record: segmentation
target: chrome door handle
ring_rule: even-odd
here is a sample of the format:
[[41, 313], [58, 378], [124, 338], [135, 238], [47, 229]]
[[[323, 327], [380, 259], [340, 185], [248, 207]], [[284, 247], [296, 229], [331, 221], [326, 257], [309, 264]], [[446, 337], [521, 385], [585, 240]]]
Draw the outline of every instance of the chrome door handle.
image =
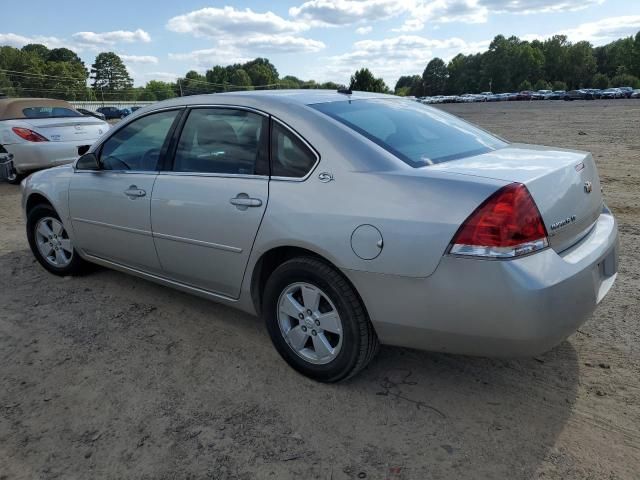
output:
[[240, 210], [245, 210], [250, 207], [260, 207], [262, 204], [262, 200], [255, 198], [251, 198], [245, 193], [240, 193], [235, 197], [230, 199], [230, 203], [235, 206]]
[[124, 191], [125, 195], [132, 199], [146, 196], [146, 191], [142, 189], [138, 189], [136, 185], [131, 185], [128, 189]]

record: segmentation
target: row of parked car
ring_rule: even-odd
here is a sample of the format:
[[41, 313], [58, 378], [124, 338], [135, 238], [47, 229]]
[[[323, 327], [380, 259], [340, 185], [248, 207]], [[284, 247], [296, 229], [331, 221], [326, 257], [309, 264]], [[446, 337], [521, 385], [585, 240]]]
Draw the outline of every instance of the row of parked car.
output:
[[631, 98], [640, 98], [640, 89], [634, 89], [631, 87], [616, 87], [618, 88], [598, 89], [580, 89], [567, 91], [563, 90], [545, 90], [531, 91], [527, 90], [519, 92], [509, 93], [502, 93], [484, 92], [477, 94], [469, 94], [444, 96], [444, 95], [417, 98], [418, 101], [429, 104], [448, 103], [464, 103], [487, 102], [510, 101], [553, 100], [563, 100], [567, 101], [578, 100], [608, 99]]

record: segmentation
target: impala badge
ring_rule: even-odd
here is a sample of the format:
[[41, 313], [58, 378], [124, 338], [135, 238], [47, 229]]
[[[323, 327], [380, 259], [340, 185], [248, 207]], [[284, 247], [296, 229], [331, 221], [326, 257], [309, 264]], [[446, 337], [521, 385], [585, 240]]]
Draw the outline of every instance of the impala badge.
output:
[[584, 184], [584, 192], [588, 194], [592, 192], [592, 184], [590, 181], [586, 181]]
[[558, 230], [558, 229], [570, 224], [574, 223], [576, 220], [576, 215], [572, 215], [571, 217], [567, 217], [566, 219], [556, 222], [550, 225], [550, 229], [553, 231]]

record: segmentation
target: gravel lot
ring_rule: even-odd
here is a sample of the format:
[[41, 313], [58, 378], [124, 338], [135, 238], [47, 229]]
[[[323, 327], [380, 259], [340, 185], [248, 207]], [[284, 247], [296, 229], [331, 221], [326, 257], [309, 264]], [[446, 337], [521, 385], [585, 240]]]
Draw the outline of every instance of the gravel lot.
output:
[[298, 375], [277, 356], [261, 323], [246, 314], [112, 271], [100, 270], [86, 277], [59, 279], [45, 272], [31, 257], [19, 208], [19, 187], [0, 185], [0, 480], [19, 479], [156, 478], [487, 479], [637, 479], [640, 471], [640, 129], [640, 101], [549, 102], [448, 105], [442, 107], [510, 140], [592, 150], [600, 169], [607, 201], [619, 220], [621, 236], [620, 276], [614, 289], [575, 336], [542, 357], [508, 361], [437, 354], [384, 347], [369, 368], [353, 380], [339, 385], [321, 385]]

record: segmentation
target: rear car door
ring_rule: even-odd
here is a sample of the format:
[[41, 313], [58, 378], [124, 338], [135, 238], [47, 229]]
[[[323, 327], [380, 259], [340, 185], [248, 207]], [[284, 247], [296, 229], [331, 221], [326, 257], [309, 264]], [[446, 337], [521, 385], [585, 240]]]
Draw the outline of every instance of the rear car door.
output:
[[177, 123], [181, 110], [175, 109], [157, 112], [141, 117], [119, 129], [100, 146], [97, 155], [102, 168], [98, 171], [88, 171], [76, 170], [71, 179], [69, 191], [69, 204], [74, 234], [74, 240], [79, 247], [90, 255], [149, 272], [161, 272], [152, 237], [150, 213], [151, 195], [161, 161], [167, 151], [169, 140]]
[[188, 115], [176, 146], [172, 169], [158, 174], [152, 198], [151, 215], [155, 244], [165, 275], [180, 282], [237, 299], [254, 240], [267, 206], [269, 185], [268, 166], [268, 139], [269, 117], [259, 112], [247, 109], [223, 107], [193, 108]]

